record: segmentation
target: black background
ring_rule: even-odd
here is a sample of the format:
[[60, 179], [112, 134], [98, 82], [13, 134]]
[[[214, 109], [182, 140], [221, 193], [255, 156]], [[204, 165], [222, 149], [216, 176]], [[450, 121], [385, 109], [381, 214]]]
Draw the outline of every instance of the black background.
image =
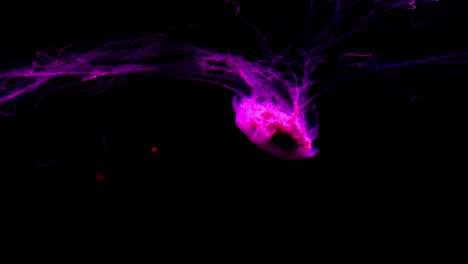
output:
[[[81, 99], [59, 94], [52, 94], [44, 98], [32, 112], [14, 117], [0, 117], [2, 158], [0, 172], [11, 183], [33, 183], [55, 186], [89, 186], [110, 187], [119, 185], [140, 188], [147, 187], [159, 191], [181, 189], [196, 193], [206, 189], [219, 191], [234, 190], [239, 193], [262, 190], [274, 193], [313, 193], [325, 199], [341, 196], [370, 196], [386, 191], [390, 198], [434, 186], [447, 177], [458, 177], [459, 173], [451, 169], [461, 161], [460, 148], [456, 134], [461, 121], [454, 117], [463, 110], [456, 92], [466, 88], [465, 72], [455, 72], [463, 67], [450, 67], [454, 71], [442, 72], [435, 66], [427, 66], [425, 71], [401, 72], [399, 81], [402, 88], [420, 92], [420, 99], [411, 103], [409, 94], [386, 86], [375, 76], [365, 76], [340, 84], [316, 100], [321, 124], [316, 145], [322, 150], [312, 160], [284, 161], [265, 153], [250, 142], [235, 125], [231, 102], [234, 93], [215, 85], [162, 77], [130, 78], [114, 89], [95, 97]], [[3, 17], [0, 44], [2, 70], [19, 65], [27, 65], [35, 58], [35, 53], [49, 47], [61, 47], [70, 43], [98, 39], [122, 39], [146, 32], [158, 32], [175, 26], [198, 25], [199, 29], [185, 36], [190, 41], [208, 43], [226, 50], [231, 50], [252, 59], [259, 58], [258, 39], [251, 28], [235, 18], [235, 5], [219, 1], [178, 1], [172, 4], [156, 4], [156, 8], [149, 8], [144, 4], [93, 6], [81, 4], [76, 6], [42, 5], [23, 7], [8, 7], [8, 16]], [[396, 32], [371, 32], [352, 46], [366, 45], [384, 57], [402, 60], [462, 51], [468, 48], [466, 21], [462, 18], [466, 7], [459, 1], [449, 11], [427, 26]], [[265, 30], [300, 5], [301, 1], [291, 1], [290, 7], [267, 1], [240, 1], [242, 17]], [[107, 178], [106, 182], [95, 182], [97, 172]], [[434, 3], [434, 9], [441, 8], [442, 3]], [[151, 147], [157, 147], [157, 153], [151, 153]], [[289, 41], [278, 37], [278, 43]], [[396, 14], [394, 19], [404, 19]]]

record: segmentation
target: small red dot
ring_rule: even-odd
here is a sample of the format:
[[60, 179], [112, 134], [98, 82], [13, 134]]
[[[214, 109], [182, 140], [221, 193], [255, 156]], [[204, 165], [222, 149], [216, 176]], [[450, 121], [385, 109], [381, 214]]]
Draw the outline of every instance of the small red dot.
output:
[[156, 151], [157, 153], [157, 148], [156, 147], [152, 147], [151, 152], [155, 153]]
[[106, 181], [106, 178], [99, 173], [97, 173], [96, 176], [96, 181], [100, 182], [101, 181]]

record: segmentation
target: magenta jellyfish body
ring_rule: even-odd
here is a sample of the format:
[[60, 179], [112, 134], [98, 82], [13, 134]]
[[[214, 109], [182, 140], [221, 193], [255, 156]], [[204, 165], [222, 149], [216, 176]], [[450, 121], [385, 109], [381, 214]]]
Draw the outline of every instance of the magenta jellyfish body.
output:
[[285, 159], [298, 159], [309, 158], [315, 155], [319, 151], [312, 144], [317, 135], [317, 127], [308, 128], [303, 112], [297, 104], [291, 109], [287, 109], [270, 101], [259, 102], [254, 98], [242, 98], [234, 102], [234, 110], [236, 114], [236, 123], [242, 132], [248, 136], [251, 141], [264, 150], [272, 154]]
[[206, 68], [205, 72], [212, 71], [221, 64], [225, 64], [229, 72], [242, 80], [249, 88], [249, 94], [238, 93], [233, 100], [233, 107], [236, 117], [235, 121], [240, 130], [256, 145], [267, 152], [285, 159], [301, 159], [313, 157], [319, 150], [312, 144], [318, 133], [318, 125], [307, 121], [306, 116], [306, 111], [310, 110], [310, 101], [306, 96], [310, 83], [299, 84], [296, 78], [294, 82], [290, 82], [272, 67], [250, 62], [239, 56], [216, 55], [203, 58], [201, 65]]
[[[82, 46], [78, 44], [51, 52], [41, 52], [31, 66], [18, 68], [0, 73], [1, 88], [0, 93], [0, 112], [4, 115], [16, 114], [14, 104], [34, 94], [40, 98], [51, 92], [64, 89], [79, 95], [89, 96], [105, 91], [110, 84], [123, 81], [124, 77], [133, 74], [142, 74], [173, 77], [189, 80], [213, 83], [229, 89], [236, 93], [232, 102], [237, 125], [250, 141], [268, 153], [287, 160], [311, 158], [319, 152], [313, 141], [318, 137], [319, 127], [314, 98], [345, 80], [368, 73], [376, 73], [383, 76], [393, 69], [416, 66], [429, 63], [450, 63], [451, 59], [457, 58], [457, 63], [466, 63], [460, 57], [466, 56], [466, 52], [436, 56], [400, 62], [383, 63], [374, 57], [372, 50], [358, 51], [342, 48], [344, 41], [366, 29], [397, 28], [404, 29], [423, 25], [436, 18], [432, 17], [416, 23], [410, 20], [408, 25], [384, 25], [377, 20], [393, 10], [401, 12], [414, 12], [418, 7], [418, 1], [400, 0], [344, 1], [311, 1], [303, 7], [305, 12], [303, 29], [279, 53], [269, 44], [273, 30], [265, 34], [242, 18], [239, 5], [233, 1], [225, 1], [237, 8], [233, 13], [257, 32], [261, 39], [261, 52], [264, 58], [257, 61], [249, 61], [241, 55], [173, 40], [163, 34], [145, 34], [131, 39]], [[326, 19], [319, 26], [312, 23], [317, 13]], [[360, 17], [349, 22], [348, 14], [355, 11]], [[87, 82], [87, 88], [75, 88], [75, 84]], [[63, 76], [69, 78], [53, 84], [54, 79]], [[420, 1], [419, 3], [438, 2], [434, 1]]]

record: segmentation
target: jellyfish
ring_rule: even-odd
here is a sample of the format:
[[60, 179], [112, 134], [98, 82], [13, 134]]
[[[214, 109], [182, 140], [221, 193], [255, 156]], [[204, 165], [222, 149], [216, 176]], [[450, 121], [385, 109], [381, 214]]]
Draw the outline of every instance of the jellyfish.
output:
[[[399, 12], [415, 12], [423, 5], [438, 1], [381, 0], [365, 1], [344, 0], [338, 1], [310, 1], [302, 6], [303, 23], [294, 38], [280, 50], [271, 44], [271, 37], [284, 22], [279, 23], [268, 32], [263, 32], [242, 17], [240, 5], [233, 0], [225, 0], [226, 4], [233, 7], [233, 15], [253, 29], [261, 40], [260, 50], [263, 58], [255, 61], [246, 59], [243, 55], [226, 50], [192, 44], [171, 39], [170, 33], [145, 33], [129, 39], [101, 42], [75, 44], [50, 52], [38, 52], [36, 59], [31, 65], [0, 72], [0, 115], [17, 115], [15, 104], [33, 96], [37, 98], [28, 110], [33, 109], [45, 95], [58, 90], [67, 90], [78, 95], [91, 96], [105, 91], [109, 85], [121, 82], [130, 75], [147, 75], [171, 77], [194, 81], [212, 83], [231, 90], [235, 93], [232, 102], [236, 124], [251, 142], [266, 152], [285, 160], [309, 159], [315, 156], [319, 151], [314, 142], [319, 134], [319, 118], [314, 99], [339, 83], [371, 72], [384, 76], [389, 70], [428, 64], [466, 63], [467, 51], [398, 62], [382, 62], [371, 51], [361, 52], [346, 49], [346, 40], [367, 29], [386, 29], [403, 30], [423, 25], [435, 20], [437, 15], [404, 25], [386, 25], [380, 20], [388, 15], [397, 16]], [[358, 14], [360, 19], [349, 20]], [[317, 18], [325, 20], [317, 25]], [[87, 84], [75, 88], [78, 83]]]

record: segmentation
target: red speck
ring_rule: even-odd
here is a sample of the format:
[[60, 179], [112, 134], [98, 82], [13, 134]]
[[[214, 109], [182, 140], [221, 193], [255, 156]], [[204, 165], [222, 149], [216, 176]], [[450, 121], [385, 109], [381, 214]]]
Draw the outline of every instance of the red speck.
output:
[[259, 124], [253, 120], [250, 121], [250, 125], [253, 129], [257, 129], [259, 126]]
[[96, 181], [99, 182], [106, 181], [106, 178], [99, 173], [97, 173], [96, 176]]
[[156, 147], [152, 147], [151, 152], [155, 153], [156, 151], [157, 153], [157, 148]]
[[262, 116], [267, 119], [274, 117], [274, 116], [275, 115], [270, 112], [264, 112]]

